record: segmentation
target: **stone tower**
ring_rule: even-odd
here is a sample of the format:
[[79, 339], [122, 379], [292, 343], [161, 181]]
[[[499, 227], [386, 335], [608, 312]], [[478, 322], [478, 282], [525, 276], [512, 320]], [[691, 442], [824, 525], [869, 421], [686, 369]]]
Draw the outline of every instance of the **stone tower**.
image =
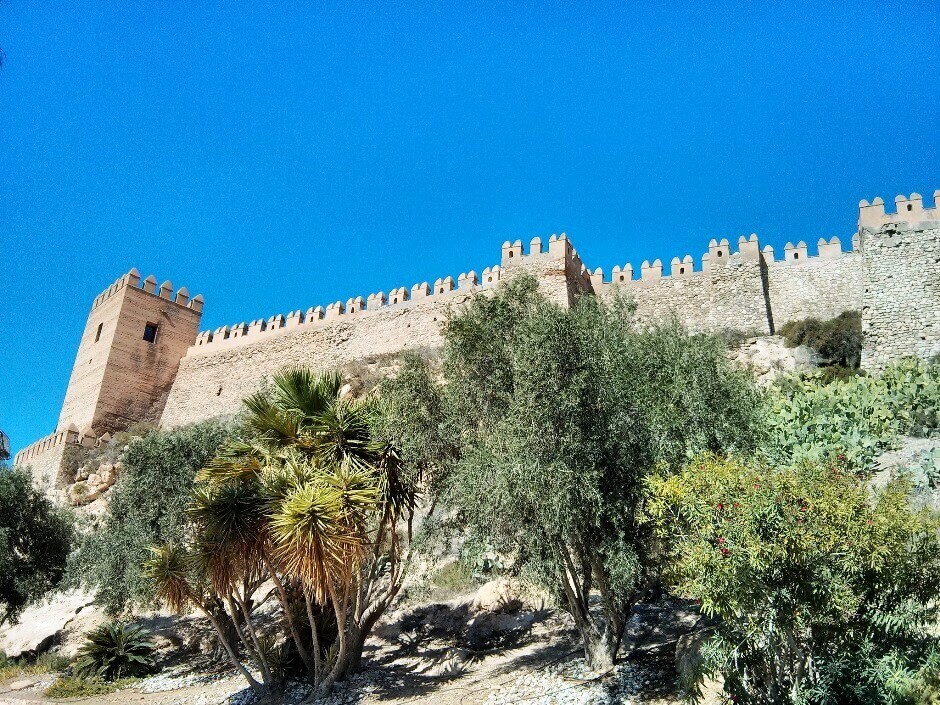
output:
[[56, 430], [63, 431], [71, 428], [98, 435], [123, 429], [147, 416], [154, 404], [164, 399], [176, 375], [180, 360], [196, 339], [203, 306], [201, 294], [190, 299], [185, 288], [180, 288], [174, 299], [172, 285], [168, 280], [158, 287], [152, 274], [141, 283], [138, 270], [132, 269], [99, 295], [94, 301], [82, 336]]
[[869, 204], [867, 200], [860, 201], [859, 230], [865, 265], [865, 291], [863, 311], [864, 345], [862, 355], [862, 367], [877, 371], [893, 360], [906, 356], [918, 356], [925, 359], [940, 355], [940, 189], [934, 193], [934, 208], [925, 208], [921, 194], [899, 195], [895, 198], [895, 213], [887, 213], [884, 201], [877, 197]]

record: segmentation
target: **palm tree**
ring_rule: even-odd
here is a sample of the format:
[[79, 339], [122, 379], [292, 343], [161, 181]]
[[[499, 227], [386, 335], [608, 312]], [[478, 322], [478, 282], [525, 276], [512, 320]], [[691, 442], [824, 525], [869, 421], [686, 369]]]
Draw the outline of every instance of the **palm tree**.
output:
[[[247, 434], [224, 445], [214, 460], [198, 474], [190, 516], [194, 528], [190, 564], [214, 595], [225, 602], [242, 644], [258, 665], [265, 687], [273, 679], [262, 642], [252, 622], [252, 594], [268, 577], [274, 582], [289, 636], [314, 683], [327, 693], [336, 679], [359, 667], [366, 637], [400, 590], [408, 554], [396, 531], [401, 521], [410, 524], [417, 500], [416, 484], [403, 477], [395, 448], [375, 442], [370, 431], [373, 401], [343, 398], [341, 377], [334, 373], [316, 374], [302, 367], [276, 375], [271, 392], [255, 394], [245, 400]], [[336, 634], [332, 645], [319, 643], [335, 618]], [[163, 592], [169, 602], [173, 586], [165, 584]], [[302, 628], [305, 615], [310, 633]]]

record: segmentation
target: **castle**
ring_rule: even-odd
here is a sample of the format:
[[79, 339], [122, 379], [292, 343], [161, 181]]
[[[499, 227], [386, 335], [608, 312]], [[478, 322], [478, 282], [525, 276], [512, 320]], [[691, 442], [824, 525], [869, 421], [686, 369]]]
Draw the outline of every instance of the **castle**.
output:
[[614, 266], [609, 276], [585, 266], [566, 235], [532, 239], [526, 252], [521, 241], [503, 243], [499, 265], [446, 278], [347, 300], [206, 331], [198, 331], [204, 300], [149, 276], [142, 280], [136, 268], [121, 277], [94, 300], [80, 344], [55, 432], [17, 453], [14, 464], [31, 466], [39, 482], [54, 482], [68, 446], [94, 447], [108, 442], [113, 433], [146, 418], [168, 428], [238, 411], [242, 400], [277, 370], [296, 364], [324, 369], [416, 348], [440, 347], [440, 326], [449, 308], [520, 273], [533, 274], [545, 296], [566, 305], [585, 294], [604, 296], [625, 289], [637, 303], [637, 315], [647, 320], [673, 314], [692, 331], [736, 330], [769, 335], [783, 322], [812, 316], [828, 319], [846, 310], [862, 310], [864, 338], [862, 366], [873, 370], [908, 354], [927, 358], [940, 353], [940, 189], [927, 209], [920, 194], [896, 197], [894, 213], [887, 213], [882, 198], [861, 202], [850, 251], [836, 238], [818, 240], [815, 257], [804, 242], [788, 243], [781, 254], [760, 246], [756, 235], [739, 238], [735, 252], [727, 239], [712, 240], [697, 266], [691, 256], [673, 258], [666, 273], [662, 261], [643, 262], [637, 276], [631, 265]]

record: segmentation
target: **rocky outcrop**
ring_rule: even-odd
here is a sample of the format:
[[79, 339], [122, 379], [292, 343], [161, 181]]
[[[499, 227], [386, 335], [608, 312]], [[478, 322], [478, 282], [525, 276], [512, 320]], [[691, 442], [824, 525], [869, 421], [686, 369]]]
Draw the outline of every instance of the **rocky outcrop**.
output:
[[781, 374], [793, 373], [803, 370], [810, 370], [818, 365], [818, 356], [807, 346], [787, 347], [783, 338], [779, 336], [761, 336], [747, 339], [731, 353], [732, 359], [740, 365], [752, 369], [758, 384], [768, 384]]
[[70, 625], [77, 620], [88, 624], [93, 614], [101, 615], [93, 605], [93, 597], [84, 591], [71, 591], [56, 594], [49, 599], [24, 611], [18, 624], [5, 626], [0, 632], [0, 650], [10, 658], [38, 655], [62, 643]]

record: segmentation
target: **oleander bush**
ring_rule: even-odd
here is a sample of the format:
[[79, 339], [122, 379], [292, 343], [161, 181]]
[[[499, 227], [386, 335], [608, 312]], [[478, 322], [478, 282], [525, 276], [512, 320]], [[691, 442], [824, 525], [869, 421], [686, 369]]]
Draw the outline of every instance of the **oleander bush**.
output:
[[676, 474], [653, 477], [646, 509], [669, 558], [667, 578], [678, 594], [700, 601], [702, 612], [718, 619], [705, 636], [697, 667], [684, 677], [693, 697], [705, 676], [721, 674], [726, 692], [737, 703], [912, 703], [923, 697], [940, 698], [936, 680], [940, 646], [935, 630], [940, 592], [940, 519], [925, 509], [912, 508], [908, 484], [901, 479], [875, 491], [843, 465], [806, 462], [783, 468], [745, 463], [707, 455]]

